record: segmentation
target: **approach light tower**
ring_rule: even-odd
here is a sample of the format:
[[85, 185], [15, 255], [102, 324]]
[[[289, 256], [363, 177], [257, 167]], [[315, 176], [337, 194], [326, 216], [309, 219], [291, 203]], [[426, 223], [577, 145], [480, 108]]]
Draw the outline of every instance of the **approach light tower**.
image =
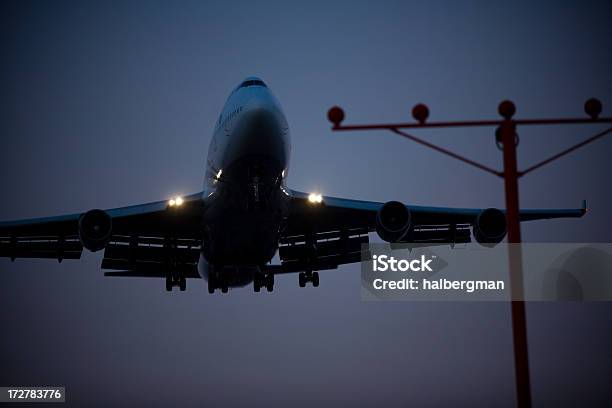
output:
[[[591, 98], [583, 105], [588, 118], [522, 119], [513, 119], [516, 109], [515, 104], [508, 100], [501, 102], [497, 109], [503, 120], [487, 120], [428, 122], [429, 110], [425, 104], [416, 104], [412, 110], [412, 114], [416, 122], [408, 123], [341, 125], [345, 116], [343, 109], [335, 105], [328, 112], [328, 118], [333, 125], [332, 131], [387, 130], [482, 170], [503, 178], [505, 185], [505, 194], [508, 242], [512, 244], [521, 242], [518, 179], [526, 174], [568, 154], [612, 132], [612, 127], [606, 129], [521, 171], [517, 167], [517, 156], [516, 149], [518, 142], [517, 126], [534, 125], [590, 124], [612, 123], [612, 117], [599, 118], [603, 104], [597, 99]], [[439, 128], [446, 127], [484, 127], [495, 127], [495, 142], [503, 153], [503, 171], [499, 171], [405, 132], [401, 129]], [[509, 245], [509, 265], [511, 289], [511, 304], [517, 405], [522, 408], [531, 407], [531, 398], [525, 304], [523, 292], [522, 254], [520, 245]]]

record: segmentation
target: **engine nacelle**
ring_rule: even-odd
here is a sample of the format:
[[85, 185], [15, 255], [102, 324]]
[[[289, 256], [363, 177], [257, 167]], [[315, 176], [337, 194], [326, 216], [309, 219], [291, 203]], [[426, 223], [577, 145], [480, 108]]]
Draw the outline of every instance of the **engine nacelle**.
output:
[[80, 241], [84, 247], [93, 252], [103, 249], [110, 239], [112, 231], [112, 219], [107, 212], [99, 209], [92, 209], [83, 214], [79, 220], [78, 229]]
[[494, 208], [489, 208], [482, 211], [477, 217], [474, 223], [473, 230], [474, 237], [479, 244], [491, 247], [501, 242], [504, 238], [507, 231], [506, 216], [501, 210]]
[[388, 242], [398, 242], [407, 235], [411, 225], [411, 215], [409, 210], [403, 203], [396, 201], [389, 201], [382, 206], [377, 213], [376, 220], [376, 230], [381, 239]]

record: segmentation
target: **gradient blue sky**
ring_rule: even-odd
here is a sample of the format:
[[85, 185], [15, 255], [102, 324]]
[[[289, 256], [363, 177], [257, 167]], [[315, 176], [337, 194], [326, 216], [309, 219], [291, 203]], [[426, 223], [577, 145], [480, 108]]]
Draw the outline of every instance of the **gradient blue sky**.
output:
[[[228, 92], [247, 75], [261, 75], [281, 101], [291, 126], [293, 150], [289, 182], [291, 188], [355, 198], [446, 206], [503, 206], [503, 186], [498, 179], [384, 132], [331, 133], [326, 110], [335, 103], [345, 108], [348, 122], [407, 121], [414, 103], [428, 103], [432, 120], [497, 117], [497, 104], [506, 97], [515, 101], [519, 117], [582, 115], [583, 100], [598, 95], [608, 116], [612, 102], [612, 13], [610, 4], [582, 2], [201, 2], [128, 2], [124, 3], [6, 2], [0, 6], [0, 133], [0, 181], [3, 191], [0, 220], [58, 214], [151, 201], [201, 190], [206, 153], [215, 121]], [[346, 405], [370, 406], [384, 401], [386, 406], [514, 406], [514, 390], [509, 306], [503, 304], [361, 303], [359, 266], [347, 266], [321, 275], [321, 288], [299, 289], [295, 276], [279, 278], [273, 295], [237, 289], [228, 296], [209, 296], [201, 282], [193, 282], [186, 293], [165, 293], [161, 281], [109, 279], [99, 270], [100, 254], [85, 254], [81, 262], [0, 261], [0, 322], [4, 328], [0, 347], [0, 385], [66, 385], [68, 401], [79, 406], [93, 398], [100, 407], [123, 400], [148, 406], [255, 405], [279, 406]], [[609, 304], [529, 304], [528, 313], [534, 403], [541, 405], [610, 405], [611, 333]], [[586, 198], [592, 211], [583, 219], [532, 223], [522, 228], [525, 241], [612, 241], [610, 170], [612, 139], [608, 137], [529, 176], [520, 183], [522, 207], [574, 207]], [[524, 166], [598, 131], [601, 127], [521, 128], [520, 163]], [[434, 141], [496, 167], [502, 164], [489, 129], [420, 132]]]

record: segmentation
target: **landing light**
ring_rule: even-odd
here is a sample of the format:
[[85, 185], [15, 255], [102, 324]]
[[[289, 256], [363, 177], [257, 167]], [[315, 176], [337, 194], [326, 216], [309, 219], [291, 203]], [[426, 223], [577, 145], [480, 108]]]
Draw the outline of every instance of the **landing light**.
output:
[[168, 206], [171, 207], [177, 207], [182, 205], [184, 201], [182, 197], [178, 196], [173, 198], [168, 201]]
[[308, 201], [313, 204], [318, 204], [322, 203], [322, 195], [317, 193], [310, 193], [308, 197]]

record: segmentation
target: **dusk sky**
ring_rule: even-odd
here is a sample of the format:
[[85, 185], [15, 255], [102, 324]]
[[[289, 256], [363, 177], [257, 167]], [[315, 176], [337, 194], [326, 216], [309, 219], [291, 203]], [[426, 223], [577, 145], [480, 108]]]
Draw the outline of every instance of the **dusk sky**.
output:
[[[154, 201], [202, 190], [206, 154], [216, 119], [229, 92], [246, 76], [259, 75], [279, 98], [291, 127], [292, 152], [288, 186], [298, 190], [377, 201], [400, 200], [409, 204], [466, 207], [504, 207], [503, 181], [387, 132], [332, 132], [325, 113], [334, 104], [345, 108], [347, 123], [409, 121], [413, 104], [428, 103], [431, 120], [496, 119], [498, 102], [511, 98], [521, 118], [584, 116], [583, 101], [596, 95], [604, 104], [604, 115], [612, 116], [612, 7], [605, 2], [239, 2], [38, 2], [16, 1], [0, 5], [0, 150], [1, 220], [64, 214]], [[100, 267], [102, 253], [84, 252], [81, 261], [0, 260], [0, 385], [65, 385], [69, 405], [106, 406], [123, 403], [147, 406], [377, 406], [515, 407], [510, 306], [502, 303], [361, 302], [359, 264], [321, 273], [321, 287], [299, 289], [297, 275], [277, 277], [274, 293], [253, 293], [252, 287], [208, 295], [204, 281], [189, 281], [187, 292], [165, 292], [163, 280], [105, 278]], [[533, 406], [610, 406], [612, 399], [612, 305], [605, 303], [532, 303], [527, 305]], [[583, 219], [541, 221], [522, 225], [524, 241], [612, 242], [612, 193], [610, 189], [612, 137], [607, 137], [527, 176], [520, 183], [520, 203], [525, 208], [574, 208], [587, 198], [590, 211]], [[602, 125], [520, 128], [519, 163], [523, 168], [603, 129]], [[454, 129], [414, 133], [499, 169], [502, 163], [491, 129]]]

